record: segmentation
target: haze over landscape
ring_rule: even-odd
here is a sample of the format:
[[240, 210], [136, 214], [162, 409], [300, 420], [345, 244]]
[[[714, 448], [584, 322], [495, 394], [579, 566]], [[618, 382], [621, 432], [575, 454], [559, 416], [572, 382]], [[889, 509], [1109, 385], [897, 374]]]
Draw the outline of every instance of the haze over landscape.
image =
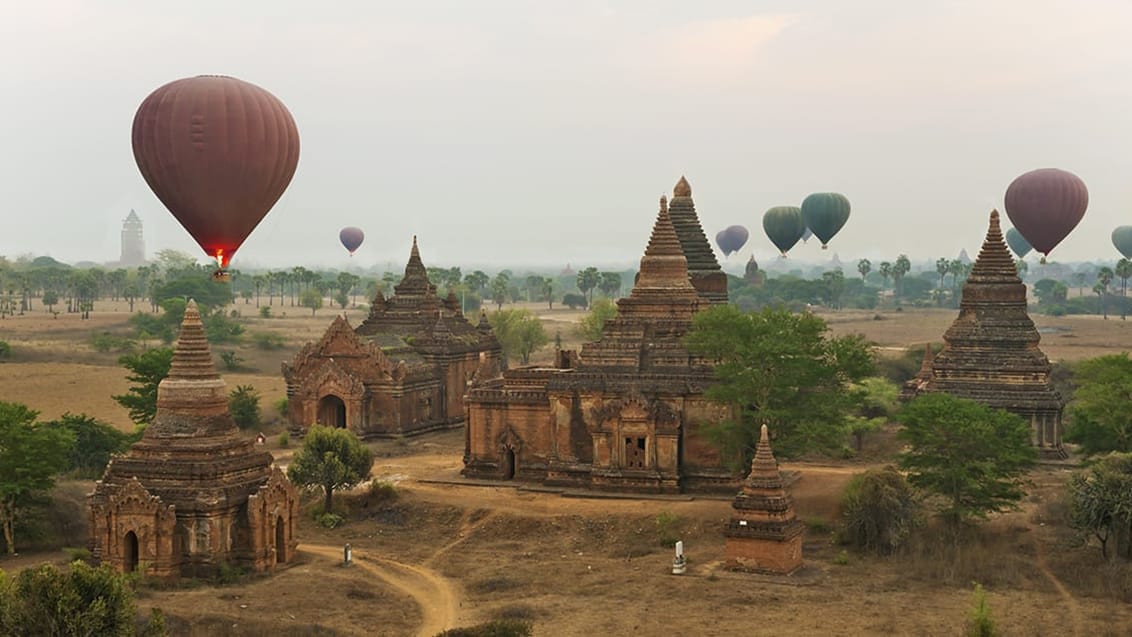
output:
[[[1051, 165], [1077, 173], [1089, 186], [1090, 208], [1081, 224], [1052, 254], [1059, 261], [1117, 258], [1108, 233], [1132, 218], [1127, 105], [1132, 97], [1132, 51], [1125, 44], [1132, 6], [1119, 0], [914, 3], [874, 1], [733, 2], [430, 3], [426, 6], [347, 2], [317, 8], [309, 3], [208, 0], [182, 6], [137, 2], [95, 3], [77, 0], [12, 5], [0, 27], [0, 54], [13, 62], [0, 69], [10, 94], [0, 107], [7, 134], [0, 155], [6, 210], [0, 255], [48, 254], [67, 261], [115, 259], [121, 221], [132, 208], [143, 217], [149, 253], [168, 247], [205, 257], [150, 191], [136, 168], [129, 141], [130, 121], [143, 98], [166, 81], [204, 73], [228, 74], [267, 88], [292, 110], [303, 143], [299, 167], [287, 192], [240, 250], [236, 265], [400, 266], [416, 233], [429, 264], [631, 264], [638, 258], [660, 195], [686, 174], [708, 236], [733, 223], [750, 227], [752, 239], [732, 263], [775, 254], [759, 223], [764, 209], [797, 204], [811, 191], [843, 191], [853, 203], [853, 217], [824, 254], [813, 240], [791, 254], [798, 259], [890, 258], [902, 252], [917, 260], [977, 251], [990, 208], [1001, 207], [1003, 192], [1015, 175]], [[336, 238], [345, 224], [363, 227], [368, 239], [351, 263]]]

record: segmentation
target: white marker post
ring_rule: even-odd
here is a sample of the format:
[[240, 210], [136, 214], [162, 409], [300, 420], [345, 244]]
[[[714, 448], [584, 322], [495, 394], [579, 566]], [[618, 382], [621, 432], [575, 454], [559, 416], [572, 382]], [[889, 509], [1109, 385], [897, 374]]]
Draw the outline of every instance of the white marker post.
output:
[[683, 541], [677, 541], [675, 545], [675, 557], [672, 566], [672, 574], [681, 575], [685, 573], [686, 569], [686, 559], [684, 556], [683, 545]]
[[350, 544], [346, 543], [344, 547], [344, 559], [343, 566], [350, 566], [352, 563], [352, 548]]

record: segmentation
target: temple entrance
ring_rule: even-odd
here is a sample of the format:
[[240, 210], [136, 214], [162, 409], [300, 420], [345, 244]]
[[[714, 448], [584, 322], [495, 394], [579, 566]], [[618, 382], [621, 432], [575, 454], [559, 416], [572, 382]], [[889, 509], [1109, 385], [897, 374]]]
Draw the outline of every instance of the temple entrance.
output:
[[276, 563], [282, 563], [287, 561], [286, 549], [284, 521], [280, 515], [276, 520], [275, 531], [275, 559]]
[[322, 398], [319, 402], [318, 406], [317, 421], [324, 425], [339, 428], [347, 428], [346, 407], [343, 400], [337, 396], [331, 394]]
[[123, 542], [123, 564], [125, 572], [130, 573], [137, 569], [139, 562], [139, 549], [138, 538], [134, 532], [130, 531], [125, 536]]
[[502, 468], [502, 476], [504, 480], [510, 480], [515, 477], [516, 463], [515, 451], [509, 447], [504, 450]]

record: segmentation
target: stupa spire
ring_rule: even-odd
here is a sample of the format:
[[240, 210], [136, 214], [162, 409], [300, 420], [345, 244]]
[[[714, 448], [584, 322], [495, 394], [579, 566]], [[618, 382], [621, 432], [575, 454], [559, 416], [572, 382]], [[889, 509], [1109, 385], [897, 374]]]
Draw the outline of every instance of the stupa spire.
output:
[[219, 378], [214, 365], [201, 318], [195, 300], [189, 300], [183, 318], [168, 377], [178, 379], [211, 378]]
[[635, 287], [668, 288], [691, 288], [687, 270], [687, 262], [667, 208], [662, 198], [656, 221], [648, 244], [642, 257], [639, 276]]
[[429, 280], [427, 270], [422, 261], [419, 250], [416, 235], [414, 235], [409, 259], [406, 265], [404, 275], [400, 283], [394, 287], [395, 295], [419, 295], [435, 293], [435, 288]]
[[768, 429], [766, 424], [761, 425], [760, 440], [756, 448], [756, 453], [753, 459], [749, 478], [780, 479], [779, 468], [770, 446]]
[[683, 174], [677, 183], [674, 187], [673, 192], [673, 197], [691, 197], [691, 190], [690, 185]]
[[1003, 282], [1021, 282], [1012, 256], [1002, 234], [997, 210], [992, 210], [987, 233], [984, 241], [968, 278], [968, 283]]

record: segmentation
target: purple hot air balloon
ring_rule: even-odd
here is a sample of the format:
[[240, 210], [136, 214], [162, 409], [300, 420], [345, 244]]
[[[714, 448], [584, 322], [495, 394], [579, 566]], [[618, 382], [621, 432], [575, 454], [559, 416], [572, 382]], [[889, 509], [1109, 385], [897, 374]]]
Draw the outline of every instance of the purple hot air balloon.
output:
[[726, 256], [741, 249], [749, 237], [749, 233], [747, 229], [740, 225], [732, 225], [716, 234], [716, 243]]
[[1009, 186], [1005, 195], [1006, 212], [1014, 226], [1036, 251], [1046, 255], [1072, 231], [1084, 216], [1088, 205], [1088, 193], [1085, 183], [1077, 176], [1064, 170], [1048, 168], [1031, 171], [1016, 178]]
[[354, 253], [362, 243], [364, 239], [364, 232], [360, 229], [356, 227], [345, 227], [340, 231], [339, 236], [341, 243], [349, 252], [352, 257]]

